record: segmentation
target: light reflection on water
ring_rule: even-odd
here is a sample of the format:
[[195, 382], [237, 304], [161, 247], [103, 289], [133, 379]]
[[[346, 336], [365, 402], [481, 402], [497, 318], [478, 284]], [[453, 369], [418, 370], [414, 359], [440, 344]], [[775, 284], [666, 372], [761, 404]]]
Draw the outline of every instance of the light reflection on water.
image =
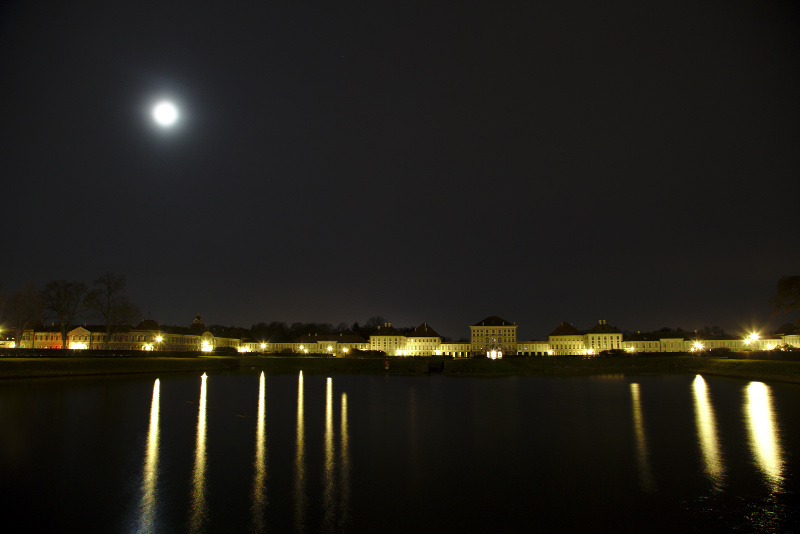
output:
[[332, 379], [328, 376], [326, 386], [325, 423], [324, 446], [323, 502], [324, 517], [323, 518], [323, 526], [324, 530], [328, 531], [332, 530], [335, 511], [334, 498], [334, 483], [333, 479], [334, 463], [333, 420], [333, 406]]
[[774, 491], [779, 490], [782, 480], [783, 463], [780, 444], [777, 430], [771, 392], [768, 386], [760, 382], [750, 382], [746, 388], [745, 416], [749, 433], [751, 450], [755, 462], [763, 474], [769, 487]]
[[[346, 531], [350, 518], [350, 473], [349, 440], [347, 424], [347, 397], [345, 392], [341, 394], [340, 415], [339, 457], [337, 463], [335, 447], [336, 448], [334, 419], [335, 415], [332, 377], [328, 377], [326, 383], [325, 426], [324, 439], [324, 465], [322, 481], [323, 499], [323, 513], [322, 530], [328, 532], [337, 530]], [[339, 473], [338, 480], [335, 473], [338, 467]]]
[[631, 383], [630, 387], [632, 398], [634, 425], [637, 453], [637, 462], [641, 487], [648, 492], [652, 492], [656, 489], [653, 477], [643, 420], [639, 387], [639, 383]]
[[305, 466], [304, 449], [305, 445], [304, 428], [304, 395], [303, 372], [300, 370], [298, 380], [297, 413], [296, 424], [296, 441], [295, 474], [294, 501], [295, 507], [295, 530], [299, 532], [305, 531], [305, 519], [307, 503], [306, 501], [305, 478]]
[[195, 455], [195, 461], [192, 484], [191, 511], [189, 526], [191, 532], [203, 532], [206, 520], [207, 512], [205, 480], [206, 470], [206, 411], [207, 389], [207, 376], [204, 372], [201, 378], [201, 387], [198, 413]]
[[265, 423], [265, 376], [262, 370], [259, 380], [259, 388], [255, 451], [254, 468], [253, 493], [253, 503], [252, 507], [254, 531], [260, 533], [266, 531], [265, 519], [264, 515], [267, 503], [265, 483], [266, 477], [266, 446]]
[[350, 520], [350, 471], [349, 440], [347, 416], [347, 395], [344, 391], [341, 395], [340, 447], [340, 497], [341, 515], [339, 523], [340, 530], [344, 531]]
[[704, 464], [705, 472], [714, 485], [715, 489], [720, 490], [723, 484], [724, 470], [724, 465], [721, 458], [720, 443], [718, 438], [716, 418], [705, 380], [698, 374], [693, 382], [692, 387], [695, 409], [695, 418], [697, 433]]
[[156, 379], [154, 384], [150, 416], [150, 421], [146, 445], [146, 450], [142, 482], [142, 495], [139, 510], [139, 516], [137, 532], [153, 532], [155, 523], [157, 494], [158, 468], [159, 422], [160, 380]]
[[[515, 521], [535, 514], [544, 531], [559, 523], [574, 531], [591, 530], [599, 513], [621, 532], [693, 525], [705, 530], [800, 531], [800, 515], [790, 503], [799, 490], [797, 457], [789, 453], [800, 448], [794, 422], [800, 419], [800, 389], [793, 385], [750, 383], [716, 377], [678, 376], [637, 378], [635, 382], [592, 378], [558, 379], [531, 377], [491, 380], [439, 377], [401, 377], [266, 375], [259, 372], [203, 377], [197, 411], [182, 404], [197, 399], [197, 376], [131, 381], [128, 393], [112, 397], [120, 444], [136, 443], [133, 469], [126, 469], [119, 460], [82, 452], [92, 442], [85, 440], [53, 460], [42, 454], [19, 470], [38, 481], [54, 479], [61, 498], [51, 500], [55, 517], [86, 521], [90, 531], [121, 531], [113, 510], [126, 509], [124, 530], [138, 532], [217, 531], [420, 531], [427, 525], [451, 525], [451, 531], [514, 530], [511, 523], [496, 526], [486, 509], [509, 503], [502, 515]], [[44, 415], [18, 409], [14, 421], [36, 421], [38, 431], [16, 424], [27, 443], [65, 441], [64, 410]], [[41, 400], [81, 415], [101, 409], [100, 395], [89, 396], [74, 386], [81, 402], [38, 390]], [[0, 489], [11, 515], [40, 509], [17, 496], [27, 492]], [[53, 531], [56, 519], [33, 517], [31, 531]], [[17, 403], [0, 388], [0, 421]], [[513, 454], [487, 454], [484, 436]], [[8, 468], [0, 472], [7, 488], [22, 484]], [[602, 403], [601, 410], [576, 411], [576, 402]], [[114, 487], [116, 471], [125, 470], [125, 493]], [[475, 494], [474, 488], [491, 488], [497, 499]], [[105, 429], [95, 429], [98, 443], [110, 443]], [[536, 410], [563, 400], [569, 409]], [[0, 446], [0, 470], [12, 455]], [[77, 514], [71, 511], [89, 498], [94, 504]], [[63, 458], [76, 458], [74, 471]], [[63, 492], [79, 482], [81, 491]], [[253, 413], [253, 418], [233, 417], [243, 412]], [[570, 496], [580, 500], [581, 506], [570, 505]]]

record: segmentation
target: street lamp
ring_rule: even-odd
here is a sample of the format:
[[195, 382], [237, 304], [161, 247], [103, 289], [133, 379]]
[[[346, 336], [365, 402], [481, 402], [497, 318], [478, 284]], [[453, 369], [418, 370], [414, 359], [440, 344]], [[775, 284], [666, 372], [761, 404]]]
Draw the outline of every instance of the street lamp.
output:
[[749, 346], [752, 344], [752, 345], [756, 346], [759, 339], [759, 334], [754, 332], [753, 331], [745, 340], [745, 344]]

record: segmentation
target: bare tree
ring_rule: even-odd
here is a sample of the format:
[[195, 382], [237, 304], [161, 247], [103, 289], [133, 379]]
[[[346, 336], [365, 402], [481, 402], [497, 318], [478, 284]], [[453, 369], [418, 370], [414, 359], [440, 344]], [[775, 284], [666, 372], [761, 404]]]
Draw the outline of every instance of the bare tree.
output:
[[106, 329], [104, 343], [104, 347], [108, 348], [112, 334], [122, 326], [132, 325], [141, 319], [141, 313], [137, 307], [130, 302], [124, 293], [126, 282], [124, 275], [117, 275], [107, 272], [94, 281], [92, 290], [87, 297], [87, 307], [104, 320]]
[[26, 329], [38, 322], [42, 322], [44, 310], [44, 301], [42, 295], [36, 287], [35, 283], [31, 282], [12, 294], [8, 300], [8, 320], [12, 330], [15, 334], [16, 346], [21, 347], [24, 333]]
[[46, 310], [51, 313], [56, 321], [60, 324], [62, 348], [67, 348], [67, 334], [73, 324], [85, 309], [85, 299], [87, 292], [87, 285], [82, 282], [59, 280], [47, 282], [43, 292]]
[[2, 283], [0, 283], [0, 321], [2, 321], [5, 317], [5, 309], [6, 305], [7, 297], [4, 291], [3, 290]]
[[797, 311], [798, 316], [794, 324], [800, 327], [800, 276], [797, 275], [793, 276], [784, 276], [777, 282], [776, 293], [772, 300], [773, 309], [772, 317], [782, 313], [790, 314]]
[[373, 316], [368, 319], [363, 328], [370, 333], [385, 325], [386, 321], [383, 316], [377, 315], [379, 316]]

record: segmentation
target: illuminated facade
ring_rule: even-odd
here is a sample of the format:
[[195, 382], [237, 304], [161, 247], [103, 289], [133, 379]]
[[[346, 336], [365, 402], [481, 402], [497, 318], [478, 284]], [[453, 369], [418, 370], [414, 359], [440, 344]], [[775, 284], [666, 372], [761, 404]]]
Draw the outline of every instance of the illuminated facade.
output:
[[377, 330], [369, 336], [369, 344], [370, 350], [377, 351], [382, 351], [389, 355], [405, 355], [407, 339], [403, 334], [391, 326], [391, 323], [386, 323], [382, 326], [379, 326]]
[[429, 327], [427, 323], [423, 323], [408, 335], [406, 346], [406, 355], [413, 356], [426, 356], [441, 355], [441, 336]]
[[477, 355], [490, 353], [492, 351], [501, 352], [504, 354], [516, 354], [517, 350], [517, 325], [510, 323], [499, 317], [495, 316], [491, 316], [474, 325], [470, 326], [470, 336], [471, 350], [473, 354]]
[[[333, 356], [341, 356], [346, 355], [354, 350], [369, 350], [369, 344], [363, 337], [356, 335], [337, 334], [325, 335], [310, 334], [302, 336], [293, 342], [287, 343], [273, 343], [275, 353], [283, 351], [304, 354], [325, 354]], [[246, 350], [251, 350], [248, 344]]]
[[623, 337], [622, 332], [617, 328], [607, 324], [605, 320], [601, 320], [593, 328], [589, 330], [585, 336], [585, 341], [586, 349], [594, 354], [604, 350], [622, 349]]
[[533, 340], [529, 341], [518, 341], [517, 344], [516, 354], [522, 356], [544, 356], [550, 354], [550, 344], [546, 341], [540, 341]]
[[548, 337], [550, 347], [548, 351], [550, 355], [578, 355], [585, 354], [586, 348], [584, 334], [571, 324], [563, 321]]
[[[187, 351], [210, 351], [223, 347], [231, 347], [238, 350], [242, 343], [240, 339], [217, 337], [207, 330], [198, 314], [189, 328], [169, 325], [159, 326], [155, 321], [149, 320], [144, 321], [134, 328], [130, 328], [112, 333], [110, 340], [106, 343], [106, 325], [84, 325], [71, 329], [67, 334], [67, 348], [89, 350], [140, 350]], [[60, 329], [56, 325], [39, 329], [26, 330], [21, 344], [21, 348], [52, 349], [62, 349]]]
[[468, 342], [464, 341], [462, 342], [444, 342], [440, 344], [440, 350], [442, 355], [456, 358], [461, 357], [468, 357], [471, 355], [472, 345]]
[[[791, 347], [800, 348], [800, 330], [790, 324], [784, 325], [772, 336], [752, 334], [745, 337], [726, 335], [700, 337], [691, 332], [654, 332], [623, 335], [619, 329], [602, 320], [587, 331], [580, 331], [568, 322], [562, 322], [548, 337], [547, 341], [517, 340], [517, 325], [496, 316], [491, 316], [470, 327], [471, 341], [443, 342], [441, 337], [428, 323], [423, 323], [406, 335], [387, 322], [370, 335], [368, 341], [357, 335], [340, 334], [326, 335], [306, 335], [289, 342], [254, 342], [250, 340], [217, 336], [207, 329], [198, 315], [189, 327], [161, 325], [151, 320], [145, 320], [134, 328], [114, 332], [107, 344], [104, 325], [84, 325], [71, 329], [67, 334], [67, 349], [95, 349], [191, 352], [196, 351], [211, 351], [226, 347], [242, 352], [265, 353], [325, 354], [333, 356], [345, 356], [353, 351], [379, 351], [391, 356], [442, 356], [457, 357], [484, 356], [494, 351], [498, 355], [539, 356], [597, 356], [605, 351], [622, 350], [631, 353], [673, 353], [707, 351], [761, 351]], [[52, 324], [25, 330], [19, 343], [6, 332], [0, 343], [0, 348], [62, 349], [60, 327]]]
[[60, 327], [52, 325], [37, 329], [33, 329], [27, 330], [23, 333], [23, 337], [20, 346], [22, 348], [51, 349], [58, 349], [62, 348], [62, 343]]

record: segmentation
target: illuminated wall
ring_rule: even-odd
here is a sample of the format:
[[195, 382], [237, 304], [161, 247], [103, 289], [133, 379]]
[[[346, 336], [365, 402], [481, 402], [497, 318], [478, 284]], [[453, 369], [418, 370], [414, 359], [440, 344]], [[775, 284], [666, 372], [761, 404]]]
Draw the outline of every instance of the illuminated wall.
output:
[[390, 323], [386, 323], [374, 333], [370, 335], [369, 344], [371, 350], [378, 351], [382, 351], [391, 356], [403, 355], [406, 348], [407, 338], [401, 333], [392, 327]]
[[508, 322], [496, 316], [492, 316], [485, 319], [477, 324], [470, 326], [470, 331], [471, 349], [474, 355], [485, 354], [490, 351], [495, 350], [501, 351], [505, 354], [516, 354], [517, 350], [517, 325]]

